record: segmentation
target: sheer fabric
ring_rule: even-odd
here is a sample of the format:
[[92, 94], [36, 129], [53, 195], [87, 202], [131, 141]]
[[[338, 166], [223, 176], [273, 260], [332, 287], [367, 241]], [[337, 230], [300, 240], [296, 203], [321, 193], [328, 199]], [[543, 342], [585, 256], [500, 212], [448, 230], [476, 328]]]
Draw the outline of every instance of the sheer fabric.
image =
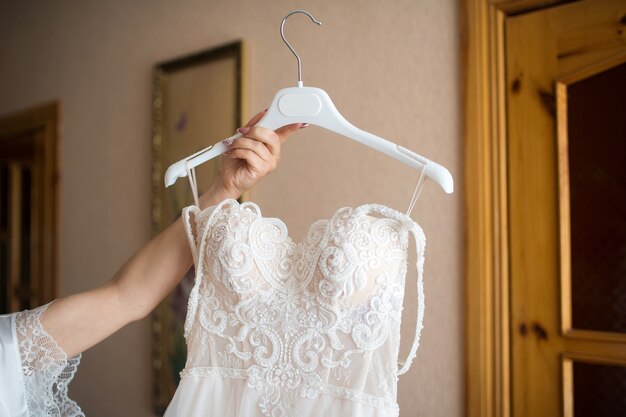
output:
[[50, 303], [31, 310], [27, 310], [9, 315], [0, 316], [0, 337], [2, 348], [0, 354], [3, 365], [3, 381], [0, 414], [4, 411], [7, 416], [32, 417], [46, 416], [61, 417], [84, 417], [80, 407], [68, 397], [68, 385], [74, 376], [80, 361], [81, 355], [69, 358], [52, 337], [44, 329], [40, 320]]
[[[406, 214], [380, 204], [340, 208], [330, 218], [313, 222], [302, 242], [294, 243], [281, 219], [263, 217], [258, 204], [227, 199], [203, 210], [195, 206], [185, 207], [182, 214], [194, 260], [196, 280], [189, 298], [185, 327], [188, 356], [178, 389], [164, 416], [273, 416], [398, 416], [397, 387], [398, 376], [408, 370], [418, 347], [424, 309], [422, 278], [425, 238], [421, 228]], [[399, 363], [400, 329], [410, 233], [415, 237], [417, 256], [417, 315], [415, 338], [407, 359]]]

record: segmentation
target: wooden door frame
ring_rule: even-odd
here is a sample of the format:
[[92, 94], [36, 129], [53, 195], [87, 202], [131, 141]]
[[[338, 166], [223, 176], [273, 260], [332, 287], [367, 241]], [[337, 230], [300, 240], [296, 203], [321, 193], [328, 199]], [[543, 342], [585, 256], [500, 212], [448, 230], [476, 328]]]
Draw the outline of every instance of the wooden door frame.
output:
[[50, 278], [38, 283], [40, 296], [37, 301], [38, 306], [51, 301], [59, 296], [59, 240], [58, 236], [59, 214], [59, 155], [58, 151], [59, 143], [60, 104], [57, 100], [40, 105], [0, 116], [0, 140], [23, 133], [33, 133], [36, 137], [36, 143], [40, 148], [41, 152], [44, 182], [41, 192], [41, 204], [46, 208], [41, 215], [41, 232], [38, 244], [41, 251], [40, 270], [46, 272]]
[[466, 415], [470, 417], [507, 417], [511, 416], [510, 351], [509, 264], [506, 149], [507, 137], [505, 94], [506, 89], [504, 25], [507, 17], [573, 1], [553, 0], [461, 0], [462, 49], [464, 169], [465, 205], [465, 266], [466, 270], [465, 291], [465, 342], [465, 393]]

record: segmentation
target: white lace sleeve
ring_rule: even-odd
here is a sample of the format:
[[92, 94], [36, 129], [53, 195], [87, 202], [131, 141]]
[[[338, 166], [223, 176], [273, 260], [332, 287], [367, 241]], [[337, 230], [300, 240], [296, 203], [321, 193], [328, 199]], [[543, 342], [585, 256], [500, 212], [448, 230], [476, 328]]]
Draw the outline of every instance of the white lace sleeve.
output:
[[26, 310], [16, 314], [15, 324], [22, 368], [24, 376], [25, 396], [30, 417], [48, 416], [59, 417], [85, 417], [78, 405], [68, 397], [68, 385], [74, 376], [81, 359], [81, 354], [68, 359], [66, 354], [42, 326], [40, 320], [50, 303], [31, 310]]

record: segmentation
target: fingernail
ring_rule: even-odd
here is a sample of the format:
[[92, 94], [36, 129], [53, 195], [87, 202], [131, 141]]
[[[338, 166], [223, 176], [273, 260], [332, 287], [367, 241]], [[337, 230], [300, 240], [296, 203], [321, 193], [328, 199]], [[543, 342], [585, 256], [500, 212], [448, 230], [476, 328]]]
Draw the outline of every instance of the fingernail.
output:
[[243, 135], [247, 134], [250, 130], [250, 127], [241, 127], [237, 129], [237, 132]]
[[300, 128], [304, 128], [310, 125], [308, 124], [310, 123], [305, 123], [301, 125]]

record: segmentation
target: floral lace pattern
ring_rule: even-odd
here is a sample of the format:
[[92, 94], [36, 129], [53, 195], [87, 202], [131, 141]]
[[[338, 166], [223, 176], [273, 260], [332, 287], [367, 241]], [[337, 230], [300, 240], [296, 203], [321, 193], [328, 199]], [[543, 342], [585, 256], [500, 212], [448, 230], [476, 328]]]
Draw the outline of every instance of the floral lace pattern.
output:
[[80, 362], [81, 354], [68, 359], [66, 353], [60, 348], [56, 342], [44, 329], [40, 320], [50, 303], [31, 310], [27, 310], [17, 313], [15, 323], [25, 387], [25, 393], [29, 416], [80, 417], [85, 417], [80, 408], [73, 400], [68, 398], [68, 385], [74, 376]]
[[[322, 393], [397, 411], [396, 390], [397, 376], [408, 369], [417, 349], [424, 310], [422, 275], [425, 241], [421, 228], [408, 216], [383, 205], [367, 204], [355, 208], [345, 207], [336, 211], [331, 218], [315, 221], [300, 244], [292, 240], [285, 225], [280, 219], [263, 217], [260, 208], [253, 202], [240, 203], [233, 199], [227, 199], [202, 211], [195, 206], [183, 208], [183, 215], [196, 266], [196, 281], [190, 296], [185, 328], [189, 359], [180, 377], [209, 375], [245, 379], [248, 385], [261, 393], [259, 408], [265, 415], [279, 417], [296, 415], [297, 398], [315, 399]], [[415, 339], [408, 357], [401, 368], [388, 365], [398, 360], [402, 306], [407, 265], [408, 233], [415, 235], [418, 276], [418, 314]]]

